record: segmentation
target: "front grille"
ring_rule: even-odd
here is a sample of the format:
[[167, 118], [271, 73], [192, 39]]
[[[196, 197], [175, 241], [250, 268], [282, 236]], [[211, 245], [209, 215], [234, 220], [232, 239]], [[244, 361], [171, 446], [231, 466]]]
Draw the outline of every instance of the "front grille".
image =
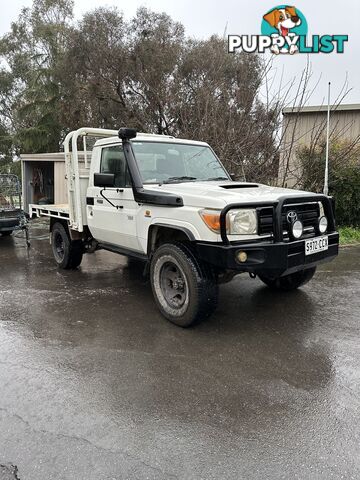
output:
[[[294, 204], [288, 204], [284, 205], [282, 213], [282, 227], [284, 240], [290, 240], [289, 229], [291, 223], [287, 220], [288, 212], [295, 212], [299, 220], [303, 223], [304, 229], [303, 238], [309, 238], [317, 235], [317, 231], [318, 219], [320, 215], [320, 207], [319, 202], [308, 202], [310, 203]], [[257, 209], [258, 215], [259, 235], [265, 236], [271, 236], [274, 232], [274, 207], [270, 206], [268, 207], [260, 207]]]
[[258, 217], [258, 231], [259, 235], [269, 235], [273, 234], [273, 227], [274, 211], [274, 207], [270, 206], [271, 207], [261, 207], [257, 209]]

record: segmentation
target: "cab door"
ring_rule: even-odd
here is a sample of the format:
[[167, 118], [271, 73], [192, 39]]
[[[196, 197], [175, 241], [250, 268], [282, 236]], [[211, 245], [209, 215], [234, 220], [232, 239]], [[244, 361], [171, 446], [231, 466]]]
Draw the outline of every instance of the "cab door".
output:
[[[136, 251], [141, 251], [140, 244], [137, 237], [136, 224], [136, 217], [139, 206], [134, 199], [130, 175], [121, 143], [116, 145], [102, 147], [99, 161], [95, 162], [95, 166], [90, 175], [88, 193], [87, 217], [89, 229], [94, 238], [99, 242]], [[94, 173], [110, 173], [115, 175], [115, 186], [111, 188], [94, 187]]]

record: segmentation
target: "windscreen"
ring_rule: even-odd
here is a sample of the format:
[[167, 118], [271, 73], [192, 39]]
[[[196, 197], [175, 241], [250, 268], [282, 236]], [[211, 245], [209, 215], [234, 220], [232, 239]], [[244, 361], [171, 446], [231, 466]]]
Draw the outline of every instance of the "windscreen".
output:
[[159, 142], [148, 142], [132, 141], [133, 150], [139, 167], [142, 178], [144, 184], [159, 183], [170, 183], [183, 181], [228, 180], [228, 175], [219, 161], [213, 152], [208, 146]]

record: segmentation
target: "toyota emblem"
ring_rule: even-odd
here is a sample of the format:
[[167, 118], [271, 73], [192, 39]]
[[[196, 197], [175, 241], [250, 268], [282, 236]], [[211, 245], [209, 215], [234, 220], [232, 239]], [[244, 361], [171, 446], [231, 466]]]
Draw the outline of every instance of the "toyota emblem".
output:
[[294, 223], [296, 221], [298, 217], [297, 218], [297, 213], [294, 211], [289, 211], [287, 214], [287, 221], [290, 223]]

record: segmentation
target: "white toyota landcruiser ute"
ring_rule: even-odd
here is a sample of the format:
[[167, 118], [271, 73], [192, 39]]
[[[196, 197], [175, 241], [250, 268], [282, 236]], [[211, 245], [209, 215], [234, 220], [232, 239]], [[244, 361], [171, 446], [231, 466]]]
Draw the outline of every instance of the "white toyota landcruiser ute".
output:
[[[134, 129], [122, 128], [118, 131], [86, 128], [68, 133], [64, 143], [69, 205], [30, 205], [31, 216], [50, 216], [50, 237], [55, 260], [62, 269], [73, 269], [79, 266], [84, 254], [104, 249], [144, 261], [144, 272], [149, 275], [155, 300], [160, 311], [169, 320], [179, 326], [186, 327], [209, 316], [216, 308], [219, 284], [231, 280], [234, 275], [245, 272], [258, 277], [272, 289], [293, 290], [308, 282], [313, 276], [319, 263], [332, 260], [338, 253], [338, 234], [335, 229], [332, 199], [323, 195], [250, 183], [233, 181], [209, 145], [205, 143], [166, 136], [138, 133]], [[98, 138], [92, 150], [91, 159], [86, 146], [86, 140], [89, 136]], [[84, 143], [85, 164], [79, 164], [78, 149], [81, 139]]]

